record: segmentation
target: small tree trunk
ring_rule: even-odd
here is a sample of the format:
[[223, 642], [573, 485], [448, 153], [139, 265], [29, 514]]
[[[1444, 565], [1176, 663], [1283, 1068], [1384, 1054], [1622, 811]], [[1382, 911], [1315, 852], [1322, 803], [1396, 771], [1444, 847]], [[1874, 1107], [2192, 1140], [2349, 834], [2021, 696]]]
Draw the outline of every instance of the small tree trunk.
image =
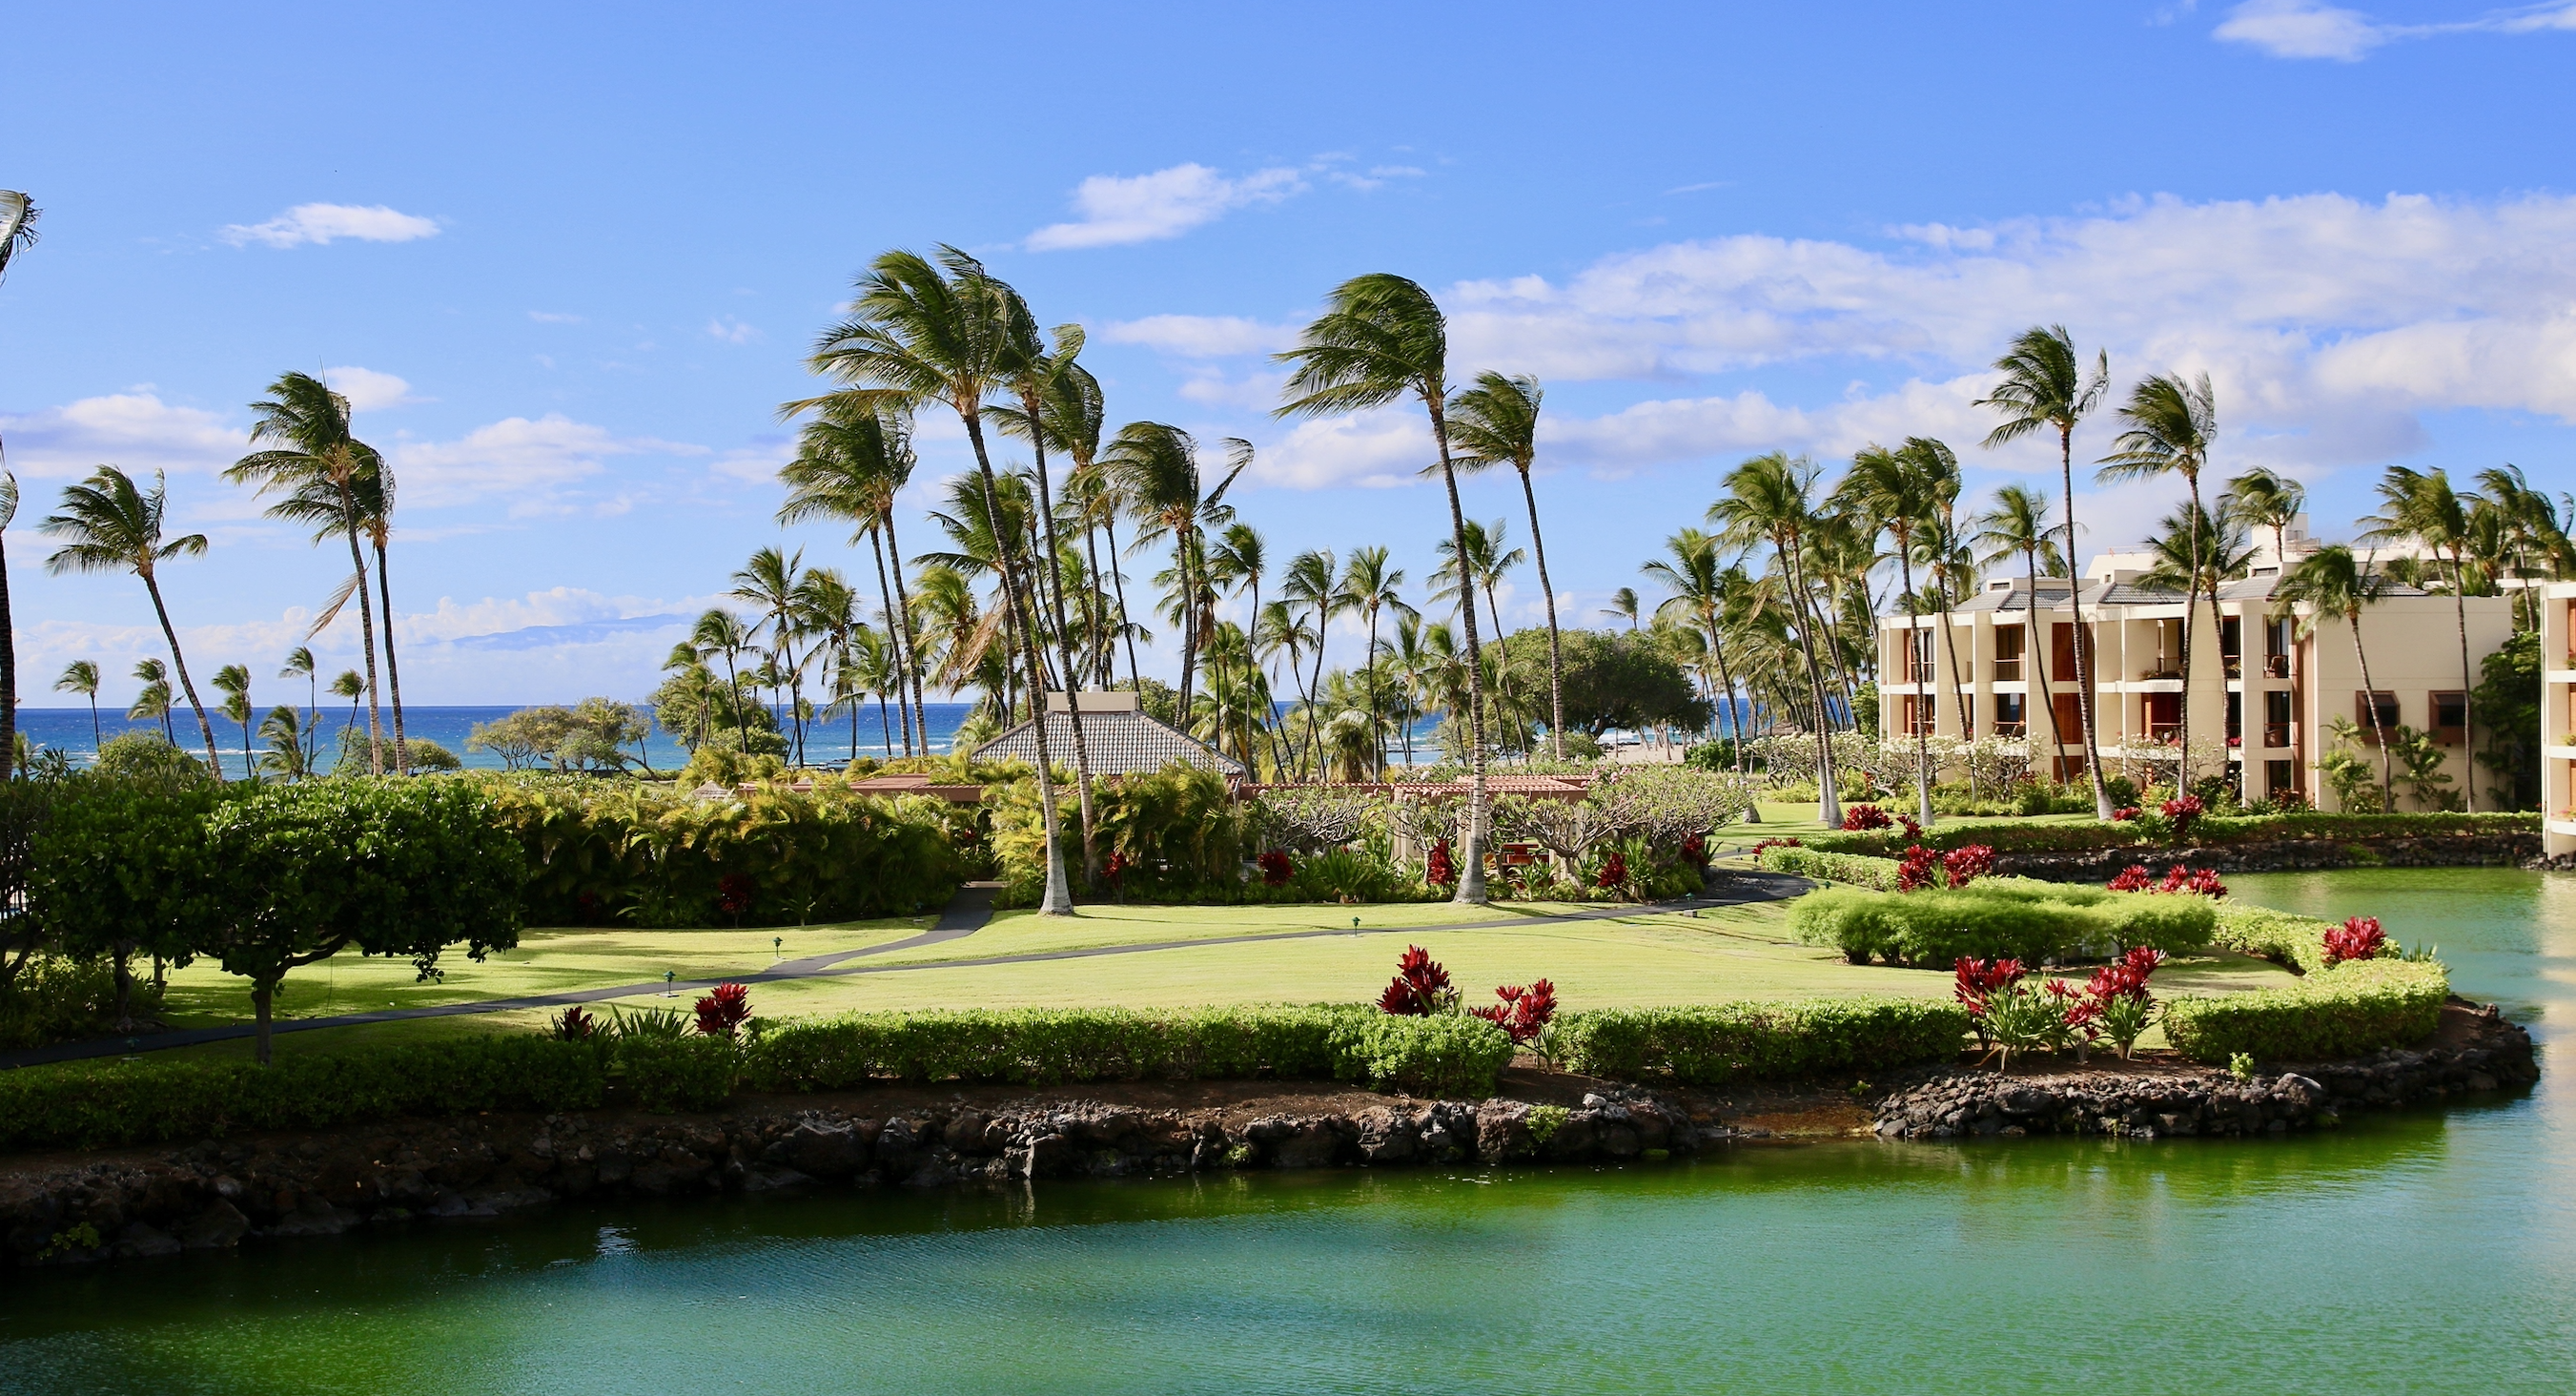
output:
[[255, 981], [252, 993], [255, 1017], [255, 1055], [257, 1063], [264, 1067], [273, 1063], [272, 1026], [272, 1009], [275, 984], [268, 981]]
[[384, 540], [378, 539], [374, 542], [377, 581], [382, 605], [383, 639], [386, 670], [393, 721], [395, 766], [398, 773], [407, 774], [409, 770], [403, 710], [394, 640], [394, 613], [390, 599], [387, 550]]
[[2077, 562], [2077, 543], [2071, 468], [2071, 423], [2061, 428], [2061, 468], [2067, 523], [2067, 565], [2070, 578], [2069, 604], [2073, 627], [2079, 722], [2087, 757], [2087, 772], [2095, 798], [2097, 819], [2108, 821], [2113, 811], [2100, 769], [2091, 663], [2080, 597], [2081, 577]]

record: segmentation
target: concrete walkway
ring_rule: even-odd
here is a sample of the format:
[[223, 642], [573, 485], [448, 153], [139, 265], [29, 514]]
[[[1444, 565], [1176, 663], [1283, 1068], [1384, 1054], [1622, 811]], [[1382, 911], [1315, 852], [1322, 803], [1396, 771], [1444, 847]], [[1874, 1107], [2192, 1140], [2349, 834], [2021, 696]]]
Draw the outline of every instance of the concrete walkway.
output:
[[[665, 992], [694, 994], [728, 981], [749, 985], [789, 980], [1054, 961], [1212, 946], [1356, 935], [1424, 935], [1614, 918], [1788, 899], [1807, 889], [1804, 880], [1777, 874], [1734, 872], [1727, 885], [1707, 896], [1680, 902], [1605, 906], [1566, 913], [1536, 914], [1465, 923], [1273, 932], [887, 965], [851, 964], [855, 960], [955, 941], [972, 935], [990, 921], [999, 882], [969, 883], [959, 890], [930, 929], [918, 935], [874, 946], [780, 962], [764, 970], [707, 979], [645, 982], [499, 999], [274, 1021], [273, 1035], [364, 1024], [576, 1005]], [[0, 1069], [141, 1053], [255, 1036], [253, 1024], [233, 1025], [66, 1043], [0, 1053]]]

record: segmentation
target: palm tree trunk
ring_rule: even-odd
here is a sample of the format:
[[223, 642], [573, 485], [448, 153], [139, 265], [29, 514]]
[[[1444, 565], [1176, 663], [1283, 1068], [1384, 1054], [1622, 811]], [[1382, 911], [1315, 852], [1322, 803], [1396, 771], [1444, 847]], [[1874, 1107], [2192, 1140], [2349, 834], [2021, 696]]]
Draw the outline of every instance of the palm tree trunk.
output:
[[[1914, 724], [1917, 748], [1918, 821], [1927, 828], [1935, 821], [1930, 795], [1930, 774], [1927, 725], [1920, 721], [1919, 703]], [[1902, 588], [1910, 604], [1913, 594], [1910, 570], [1910, 551], [1907, 538], [1900, 534], [1898, 544]], [[1909, 623], [1906, 646], [1907, 686], [1913, 686], [1912, 662], [1914, 633], [1910, 625], [1916, 618], [1909, 604], [1906, 612]]]
[[894, 514], [890, 506], [883, 511], [881, 518], [897, 604], [899, 625], [902, 632], [899, 654], [898, 680], [908, 673], [916, 728], [919, 734], [920, 752], [924, 757], [932, 753], [928, 736], [924, 681], [905, 577], [904, 567], [895, 530]]
[[399, 773], [408, 774], [408, 759], [403, 710], [395, 650], [393, 618], [394, 614], [390, 598], [386, 544], [380, 538], [373, 541], [376, 558], [376, 577], [381, 600], [384, 625], [383, 641], [387, 678], [393, 718], [395, 765]]
[[1555, 759], [1561, 761], [1565, 758], [1562, 738], [1563, 720], [1561, 678], [1561, 646], [1558, 620], [1529, 470], [1524, 464], [1519, 471], [1531, 524], [1534, 560], [1542, 586], [1549, 637], [1550, 693], [1550, 725]]
[[2180, 652], [2180, 663], [2183, 686], [2181, 704], [2175, 790], [2177, 800], [2190, 792], [2192, 776], [2191, 753], [2191, 719], [2196, 606], [2204, 564], [2201, 548], [2200, 509], [2196, 472], [2185, 472], [2190, 494], [2189, 563], [2186, 575], [2186, 606]]
[[1130, 665], [1131, 683], [1141, 695], [1141, 672], [1138, 665], [1133, 633], [1123, 587], [1123, 572], [1117, 565], [1118, 547], [1116, 543], [1114, 519], [1104, 520], [1103, 527], [1108, 541], [1112, 565], [1110, 574], [1117, 601], [1118, 621]]
[[14, 627], [8, 591], [5, 551], [0, 551], [0, 780], [7, 780], [16, 768], [17, 733], [15, 715], [17, 704], [17, 669], [14, 642]]
[[969, 403], [958, 406], [977, 460], [988, 519], [994, 521], [995, 563], [1009, 623], [1017, 628], [1025, 671], [1032, 694], [1032, 730], [1038, 754], [1035, 775], [1040, 800], [1047, 880], [1039, 912], [1043, 915], [1073, 915], [1073, 907], [1066, 880], [1061, 845], [1057, 837], [1057, 810], [1044, 707], [1042, 668], [1034, 634], [1034, 613], [1022, 613], [1013, 552], [1003, 536], [997, 486], [976, 405]]
[[341, 491], [345, 516], [348, 520], [346, 535], [352, 559], [356, 597], [359, 602], [366, 675], [366, 698], [369, 732], [370, 775], [380, 776], [384, 773], [381, 716], [378, 701], [378, 682], [373, 609], [366, 582], [366, 566], [359, 545], [354, 505], [344, 486]]
[[1329, 622], [1329, 609], [1320, 599], [1318, 605], [1317, 651], [1312, 682], [1308, 687], [1307, 702], [1308, 749], [1307, 757], [1319, 782], [1324, 779], [1324, 765], [1320, 750], [1320, 734], [1317, 720], [1326, 651], [1324, 636]]
[[2382, 813], [2392, 812], [2395, 801], [2393, 782], [2393, 760], [2386, 729], [2380, 718], [2380, 707], [2376, 701], [2376, 690], [2371, 680], [2363, 644], [2359, 607], [2357, 605], [2347, 616], [2350, 627], [2358, 665], [2363, 679], [2365, 700], [2371, 716], [2372, 729], [2381, 754], [2382, 776], [2380, 801]]
[[1372, 743], [1372, 781], [1383, 773], [1385, 743], [1379, 713], [1378, 672], [1376, 667], [1379, 603], [1373, 596], [1368, 608], [1369, 637], [1364, 666], [1368, 681]]
[[[2047, 713], [2047, 720], [2052, 739], [2049, 749], [2048, 779], [2052, 785], [2058, 783], [2058, 766], [2063, 744], [2063, 734], [2056, 719], [2051, 682], [2045, 663], [2045, 651], [2039, 642], [2040, 629], [2037, 586], [2037, 550], [2025, 550], [2028, 567], [2028, 597], [2026, 602], [2024, 652], [2037, 679], [2036, 692]], [[2025, 746], [2029, 744], [2030, 727], [2027, 714], [2031, 689], [2025, 686]]]
[[97, 703], [96, 691], [94, 687], [89, 692], [89, 704], [93, 713], [94, 750], [103, 744], [103, 738]]
[[[2465, 620], [2465, 568], [2459, 544], [2453, 543], [2454, 580], [2453, 585], [2463, 679], [2462, 687], [2464, 791], [2466, 812], [2477, 812], [2475, 786], [2475, 747], [2471, 691], [2474, 685]], [[5, 593], [0, 591], [0, 606], [5, 606]]]
[[1796, 554], [1796, 542], [1791, 538], [1778, 548], [1788, 568], [1793, 601], [1797, 607], [1800, 645], [1808, 672], [1812, 700], [1815, 706], [1814, 723], [1819, 760], [1819, 820], [1830, 828], [1839, 825], [1842, 818], [1828, 730], [1829, 710], [1825, 702], [1823, 672], [1816, 654], [1816, 626], [1806, 615], [1807, 598]]
[[211, 724], [199, 699], [185, 665], [177, 639], [154, 574], [143, 570], [142, 577], [171, 651], [173, 663], [183, 691], [199, 723], [210, 769], [218, 780], [222, 779], [220, 763]]
[[1483, 587], [1493, 616], [1495, 635], [1494, 642], [1498, 652], [1496, 675], [1500, 693], [1495, 711], [1496, 725], [1502, 727], [1506, 707], [1516, 706], [1516, 696], [1511, 688], [1507, 641], [1495, 593], [1488, 581]]
[[2095, 797], [2097, 819], [2108, 822], [2113, 812], [2100, 768], [2096, 715], [2090, 657], [2081, 604], [2081, 578], [2077, 563], [2077, 539], [2071, 471], [2071, 422], [2061, 428], [2061, 471], [2065, 500], [2068, 541], [2066, 553], [2070, 581], [2069, 602], [2073, 625], [2073, 643], [2077, 688], [2079, 723], [2085, 745], [2088, 777]]
[[1460, 610], [1463, 622], [1469, 685], [1470, 791], [1458, 885], [1453, 899], [1455, 903], [1480, 905], [1488, 902], [1483, 861], [1485, 824], [1488, 805], [1485, 746], [1482, 715], [1483, 689], [1481, 650], [1472, 601], [1472, 582], [1467, 573], [1468, 548], [1464, 517], [1456, 482], [1440, 393], [1423, 393], [1429, 411], [1450, 511], [1463, 601]]
[[[881, 603], [887, 615], [889, 642], [895, 664], [895, 677], [899, 691], [903, 681], [904, 665], [904, 648], [899, 632], [902, 626], [888, 582], [885, 559], [884, 539], [877, 529], [870, 529], [869, 538], [880, 583]], [[913, 754], [911, 713], [906, 709], [902, 716], [903, 754], [908, 757]], [[886, 734], [889, 756], [893, 755], [893, 737], [890, 729]], [[882, 726], [884, 715], [884, 695], [879, 693]], [[856, 756], [854, 712], [853, 725], [853, 760]]]
[[[1078, 698], [1080, 684], [1073, 636], [1067, 625], [1060, 561], [1062, 555], [1057, 536], [1043, 432], [1032, 432], [1033, 463], [1039, 489], [1039, 508], [1046, 554], [1040, 571], [1055, 583], [1047, 589], [1062, 662], [1062, 677], [1073, 737], [1086, 890], [1096, 888], [1101, 873], [1094, 819], [1092, 779], [1085, 726]], [[1024, 399], [1031, 423], [1039, 421], [1039, 405], [1033, 393]]]

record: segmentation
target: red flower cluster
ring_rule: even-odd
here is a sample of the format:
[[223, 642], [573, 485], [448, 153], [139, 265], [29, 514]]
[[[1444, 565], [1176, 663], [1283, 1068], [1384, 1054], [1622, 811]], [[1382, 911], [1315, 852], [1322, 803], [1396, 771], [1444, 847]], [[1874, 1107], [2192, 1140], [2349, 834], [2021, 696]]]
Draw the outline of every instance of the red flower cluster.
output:
[[2108, 884], [2108, 890], [2126, 892], [2188, 893], [2218, 898], [2227, 896], [2227, 889], [2213, 869], [2194, 869], [2180, 865], [2170, 868], [2158, 882], [2144, 865], [2130, 865]]
[[1112, 849], [1103, 866], [1103, 874], [1114, 883], [1118, 882], [1125, 874], [1136, 866], [1135, 861], [1131, 859], [1121, 850]]
[[1256, 860], [1265, 886], [1274, 887], [1283, 886], [1294, 877], [1294, 866], [1288, 855], [1282, 851], [1274, 849], [1265, 852]]
[[2090, 998], [2105, 1004], [2119, 998], [2149, 999], [2148, 979], [2165, 959], [2164, 952], [2151, 947], [2131, 947], [2122, 957], [2096, 970], [2087, 983], [2085, 991]]
[[737, 916], [750, 909], [753, 903], [756, 885], [751, 877], [739, 872], [722, 875], [718, 882], [719, 906], [724, 913]]
[[1762, 861], [1761, 855], [1768, 849], [1776, 847], [1799, 847], [1803, 845], [1797, 837], [1788, 838], [1767, 838], [1757, 841], [1751, 849], [1754, 862], [1758, 864]]
[[733, 1038], [750, 1015], [747, 985], [729, 982], [721, 984], [710, 994], [699, 999], [695, 1004], [696, 1028], [700, 1034]]
[[2167, 820], [2171, 821], [2173, 838], [2179, 841], [2187, 838], [2191, 830], [2206, 812], [2204, 802], [2196, 795], [2184, 794], [2177, 798], [2163, 802], [2159, 809]]
[[1898, 874], [1898, 891], [1907, 892], [1932, 886], [1936, 875], [1942, 868], [1942, 856], [1918, 844], [1909, 847], [1900, 864]]
[[1987, 845], [1971, 844], [1944, 854], [1941, 861], [1951, 888], [1961, 887], [1979, 877], [1991, 874], [1995, 864], [1995, 850]]
[[2325, 960], [2329, 967], [2348, 961], [2375, 959], [2387, 945], [2386, 937], [2379, 920], [2373, 917], [2352, 917], [2340, 927], [2328, 930], [2324, 937]]
[[1900, 813], [1894, 816], [1898, 824], [1902, 826], [1909, 840], [1919, 840], [1922, 834], [1922, 827], [1913, 816]]
[[2069, 1029], [2081, 1031], [2089, 1043], [2097, 1033], [2092, 1024], [2102, 1015], [2103, 1001], [2077, 988], [2065, 980], [2052, 978], [2043, 984], [2043, 989], [2055, 1003]]
[[1428, 855], [1425, 880], [1432, 886], [1446, 887], [1454, 885], [1459, 877], [1448, 839], [1441, 839], [1436, 842]]
[[1526, 988], [1519, 986], [1500, 986], [1495, 991], [1501, 1002], [1495, 1006], [1468, 1010], [1472, 1015], [1486, 1019], [1503, 1028], [1515, 1044], [1524, 1045], [1537, 1040], [1552, 1021], [1557, 1005], [1552, 984], [1543, 977]]
[[1694, 833], [1685, 840], [1681, 849], [1682, 858], [1686, 863], [1694, 865], [1704, 864], [1707, 859], [1707, 850], [1705, 838], [1700, 834]]
[[1869, 831], [1890, 828], [1893, 822], [1887, 812], [1877, 806], [1869, 804], [1857, 804], [1846, 809], [1840, 828], [1845, 831]]
[[1606, 889], [1624, 886], [1628, 882], [1629, 871], [1622, 852], [1614, 849], [1608, 856], [1595, 878], [1595, 886]]
[[1396, 976], [1380, 997], [1379, 1006], [1385, 1013], [1401, 1016], [1426, 1016], [1444, 1011], [1455, 1004], [1458, 995], [1446, 970], [1430, 958], [1426, 948], [1409, 945], [1400, 959]]
[[2001, 958], [1991, 961], [1961, 957], [1954, 964], [1955, 983], [1954, 996], [1973, 1017], [1982, 1017], [1988, 1000], [1995, 993], [2019, 982], [2027, 972], [2017, 959]]
[[579, 1006], [568, 1006], [553, 1026], [553, 1036], [566, 1041], [581, 1041], [593, 1039], [599, 1031], [599, 1021]]

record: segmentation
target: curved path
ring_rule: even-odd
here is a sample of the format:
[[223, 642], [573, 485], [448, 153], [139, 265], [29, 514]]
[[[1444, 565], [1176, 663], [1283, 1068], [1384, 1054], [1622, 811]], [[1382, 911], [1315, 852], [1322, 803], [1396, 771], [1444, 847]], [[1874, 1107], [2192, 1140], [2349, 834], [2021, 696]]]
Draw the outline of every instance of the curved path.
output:
[[[274, 1021], [272, 1034], [366, 1024], [574, 1005], [656, 993], [705, 990], [724, 982], [755, 984], [787, 980], [1056, 961], [1211, 946], [1356, 935], [1433, 934], [1647, 915], [1787, 899], [1809, 888], [1804, 880], [1779, 874], [1734, 872], [1728, 885], [1708, 896], [1681, 902], [1615, 905], [1554, 914], [1537, 913], [1466, 923], [1264, 932], [886, 965], [850, 964], [854, 960], [959, 940], [974, 934], [990, 921], [1000, 883], [970, 883], [960, 889], [931, 928], [915, 936], [868, 947], [780, 962], [766, 969], [718, 978], [630, 984], [410, 1008]], [[0, 1068], [132, 1054], [253, 1037], [254, 1024], [233, 1025], [66, 1043], [0, 1053]]]

